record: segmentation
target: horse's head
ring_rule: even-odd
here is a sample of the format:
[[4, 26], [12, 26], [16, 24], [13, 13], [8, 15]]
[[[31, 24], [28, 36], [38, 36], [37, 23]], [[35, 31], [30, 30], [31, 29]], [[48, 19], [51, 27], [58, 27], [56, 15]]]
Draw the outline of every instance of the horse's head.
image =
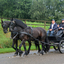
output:
[[11, 21], [9, 28], [9, 31], [12, 32], [13, 31], [15, 26], [16, 26], [15, 21]]
[[2, 21], [1, 19], [1, 25], [3, 29], [4, 33], [7, 33], [9, 25], [10, 25], [10, 22], [8, 21]]

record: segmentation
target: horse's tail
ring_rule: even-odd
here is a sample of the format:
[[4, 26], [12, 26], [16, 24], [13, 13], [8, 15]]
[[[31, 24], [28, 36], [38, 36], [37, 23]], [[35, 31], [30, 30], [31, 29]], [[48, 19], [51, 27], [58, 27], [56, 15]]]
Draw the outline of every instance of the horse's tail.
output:
[[38, 46], [39, 46], [39, 42], [38, 41], [34, 41], [36, 47], [36, 51]]

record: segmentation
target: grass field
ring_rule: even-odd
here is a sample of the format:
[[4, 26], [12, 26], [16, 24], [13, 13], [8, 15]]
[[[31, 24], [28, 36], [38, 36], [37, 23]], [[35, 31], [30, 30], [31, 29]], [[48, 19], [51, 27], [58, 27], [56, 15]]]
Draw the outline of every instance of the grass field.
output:
[[[1, 26], [1, 23], [0, 24], [0, 53], [9, 52], [13, 52], [15, 51], [11, 48], [12, 42], [12, 40], [10, 38], [10, 32], [9, 32], [6, 34], [5, 35]], [[44, 23], [40, 22], [33, 22], [27, 21], [26, 24], [31, 24], [27, 26], [36, 27], [40, 27], [44, 28], [43, 24], [44, 26]], [[32, 50], [36, 49], [34, 45], [31, 47], [31, 51]], [[49, 28], [49, 26], [46, 26], [46, 30], [50, 29]], [[33, 24], [41, 24], [41, 26], [39, 25], [30, 25]], [[4, 19], [2, 20], [4, 21], [8, 21], [10, 20]], [[46, 25], [51, 25], [47, 23]], [[23, 48], [22, 46], [22, 50], [25, 50]], [[1, 22], [1, 18], [0, 21]], [[20, 44], [20, 43], [19, 42], [19, 44]], [[27, 45], [27, 47], [28, 47], [28, 46]]]
[[[16, 51], [12, 48], [0, 48], [0, 53], [7, 53], [14, 52]], [[31, 46], [31, 50], [36, 50], [36, 47], [35, 46]], [[22, 45], [21, 50], [24, 51], [24, 47]], [[26, 46], [27, 50], [29, 46]]]

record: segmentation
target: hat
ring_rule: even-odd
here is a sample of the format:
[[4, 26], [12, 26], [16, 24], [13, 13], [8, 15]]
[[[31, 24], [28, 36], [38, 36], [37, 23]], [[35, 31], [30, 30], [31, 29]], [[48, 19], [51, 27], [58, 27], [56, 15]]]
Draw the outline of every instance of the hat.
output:
[[52, 21], [55, 21], [53, 18]]
[[64, 21], [64, 19], [61, 20]]

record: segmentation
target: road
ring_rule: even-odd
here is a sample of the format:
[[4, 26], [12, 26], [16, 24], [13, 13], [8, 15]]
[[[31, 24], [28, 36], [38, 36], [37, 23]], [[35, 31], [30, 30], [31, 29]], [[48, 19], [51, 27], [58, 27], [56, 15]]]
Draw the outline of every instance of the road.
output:
[[37, 51], [31, 51], [29, 55], [27, 56], [23, 56], [19, 57], [19, 56], [14, 57], [13, 55], [15, 54], [13, 53], [0, 54], [0, 64], [64, 64], [64, 54], [62, 54], [53, 50], [49, 50], [51, 51], [46, 54], [42, 55], [37, 54]]

